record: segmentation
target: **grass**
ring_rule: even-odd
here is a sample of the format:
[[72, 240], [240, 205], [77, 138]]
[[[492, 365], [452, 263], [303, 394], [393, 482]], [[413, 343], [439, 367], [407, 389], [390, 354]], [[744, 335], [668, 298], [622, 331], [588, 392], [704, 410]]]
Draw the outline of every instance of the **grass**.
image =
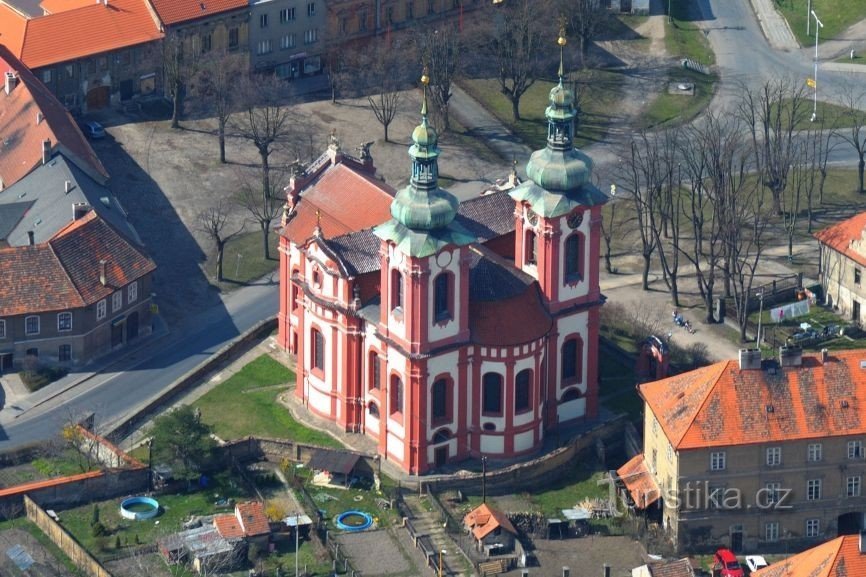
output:
[[[811, 6], [820, 19], [823, 25], [819, 34], [819, 43], [829, 40], [842, 37], [842, 33], [850, 26], [866, 17], [866, 4], [861, 0], [811, 0]], [[776, 0], [775, 5], [787, 20], [793, 33], [802, 46], [814, 45], [815, 39], [815, 23], [813, 18], [810, 24], [810, 34], [806, 35], [807, 19], [812, 17], [807, 13], [809, 0]]]
[[[387, 527], [393, 524], [397, 517], [397, 510], [380, 509], [376, 503], [377, 494], [372, 490], [354, 489], [335, 489], [315, 486], [308, 483], [307, 490], [320, 510], [324, 511], [329, 530], [338, 531], [335, 522], [337, 515], [349, 510], [359, 510], [369, 514], [375, 519], [377, 527]], [[311, 515], [315, 512], [307, 512]]]
[[695, 23], [699, 20], [695, 17], [695, 3], [690, 0], [671, 0], [671, 6], [672, 18], [665, 21], [665, 42], [668, 54], [679, 59], [688, 58], [708, 66], [715, 64], [715, 57], [704, 31]]
[[672, 82], [691, 82], [694, 86], [694, 95], [672, 94], [668, 92], [666, 83], [663, 91], [650, 103], [639, 119], [639, 127], [648, 129], [663, 126], [670, 126], [684, 124], [691, 121], [708, 106], [714, 94], [717, 77], [713, 75], [705, 75], [685, 68], [678, 67], [669, 69], [668, 76], [668, 84]]
[[21, 380], [30, 392], [35, 392], [55, 381], [63, 377], [68, 373], [67, 369], [60, 367], [56, 368], [54, 367], [40, 366], [32, 370], [23, 370], [18, 373]]
[[223, 282], [219, 283], [215, 279], [216, 265], [216, 253], [209, 254], [203, 266], [210, 282], [224, 291], [230, 291], [235, 288], [249, 284], [274, 271], [279, 264], [278, 253], [279, 236], [271, 231], [269, 238], [270, 258], [266, 260], [263, 255], [262, 240], [262, 233], [257, 230], [239, 235], [228, 242], [224, 251], [223, 274]]
[[[515, 122], [512, 117], [511, 102], [501, 94], [498, 81], [494, 79], [470, 79], [461, 83], [462, 87], [474, 98], [518, 136], [521, 141], [531, 148], [538, 149], [545, 145], [547, 134], [547, 123], [544, 112], [548, 104], [549, 93], [555, 83], [547, 81], [537, 81], [522, 97], [520, 103], [521, 120]], [[615, 72], [594, 70], [583, 70], [574, 74], [578, 91], [585, 91], [581, 99], [581, 112], [578, 118], [575, 145], [581, 147], [602, 140], [606, 135], [613, 118], [610, 112], [619, 87], [623, 81], [621, 75]]]
[[252, 435], [286, 438], [302, 443], [330, 447], [340, 447], [339, 443], [326, 433], [305, 427], [293, 419], [289, 411], [275, 400], [277, 395], [288, 390], [288, 383], [294, 380], [294, 373], [283, 365], [267, 355], [263, 355], [247, 365], [229, 379], [218, 385], [193, 404], [202, 410], [202, 419], [213, 427], [215, 434], [223, 439], [234, 439]]
[[37, 458], [29, 464], [45, 478], [52, 478], [79, 474], [98, 468], [94, 467], [88, 468], [84, 456], [74, 449], [68, 448], [56, 455]]
[[[824, 119], [825, 123], [823, 127], [825, 129], [849, 128], [852, 124], [852, 119], [848, 108], [841, 106], [824, 102], [819, 100], [817, 104], [817, 115], [818, 119]], [[811, 122], [811, 115], [813, 108], [813, 103], [812, 98], [807, 97], [806, 101], [801, 104], [802, 112], [798, 113], [799, 118], [794, 126], [799, 130], [806, 130], [811, 128], [815, 129], [820, 127], [820, 123], [817, 119], [815, 123]], [[787, 99], [782, 102], [782, 106], [786, 109], [786, 117], [787, 111], [792, 105], [792, 99]]]

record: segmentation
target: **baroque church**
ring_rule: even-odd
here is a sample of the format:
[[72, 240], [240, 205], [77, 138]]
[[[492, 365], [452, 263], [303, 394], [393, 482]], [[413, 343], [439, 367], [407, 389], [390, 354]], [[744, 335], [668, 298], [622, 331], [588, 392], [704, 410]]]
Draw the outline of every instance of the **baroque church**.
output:
[[605, 299], [599, 289], [600, 210], [608, 198], [591, 183], [592, 160], [573, 146], [575, 111], [573, 93], [563, 86], [561, 65], [559, 83], [549, 93], [547, 146], [531, 154], [523, 183], [513, 173], [504, 189], [459, 203], [454, 195], [439, 187], [437, 134], [427, 119], [426, 75], [420, 122], [412, 134], [410, 181], [398, 192], [376, 177], [373, 161], [365, 147], [357, 158], [343, 153], [334, 137], [325, 154], [290, 180], [280, 242], [280, 279], [279, 344], [297, 358], [297, 399], [313, 414], [375, 441], [380, 455], [409, 474], [423, 474], [452, 461], [482, 457], [507, 459], [539, 452], [546, 436], [561, 425], [595, 418], [598, 407], [598, 350], [599, 310]]

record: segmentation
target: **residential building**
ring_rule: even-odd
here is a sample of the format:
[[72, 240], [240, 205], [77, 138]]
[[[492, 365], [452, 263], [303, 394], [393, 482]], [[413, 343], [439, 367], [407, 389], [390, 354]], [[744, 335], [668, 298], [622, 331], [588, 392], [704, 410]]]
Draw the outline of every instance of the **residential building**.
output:
[[527, 164], [528, 179], [522, 184], [513, 173], [506, 191], [478, 197], [462, 203], [438, 185], [438, 137], [428, 122], [425, 96], [420, 124], [412, 134], [410, 183], [398, 192], [376, 178], [370, 153], [363, 146], [360, 158], [350, 158], [335, 140], [323, 156], [291, 179], [281, 238], [279, 344], [297, 356], [297, 399], [313, 414], [375, 440], [381, 456], [407, 472], [418, 475], [451, 461], [487, 455], [502, 459], [524, 456], [541, 450], [545, 436], [560, 424], [595, 418], [597, 412], [599, 311], [604, 299], [599, 288], [600, 210], [607, 197], [591, 184], [591, 159], [573, 147], [574, 95], [560, 84], [551, 90], [547, 115], [549, 126], [547, 147], [533, 153]]
[[856, 325], [861, 325], [866, 315], [866, 309], [861, 314], [861, 309], [866, 303], [866, 243], [866, 211], [841, 222], [832, 225], [814, 234], [819, 243], [819, 272], [821, 284], [825, 294], [825, 302], [845, 318], [849, 319]]
[[476, 548], [489, 554], [509, 553], [514, 549], [514, 542], [517, 535], [517, 531], [506, 515], [502, 512], [483, 503], [464, 516], [464, 528], [472, 535]]
[[638, 510], [658, 506], [664, 527], [679, 549], [695, 550], [726, 546], [738, 552], [798, 550], [827, 538], [863, 530], [866, 505], [863, 488], [866, 463], [863, 445], [866, 435], [866, 350], [824, 352], [805, 356], [799, 349], [782, 348], [778, 359], [761, 361], [760, 351], [742, 350], [739, 359], [720, 362], [683, 374], [638, 386], [645, 403], [644, 452], [617, 472], [630, 492], [630, 504]]
[[688, 558], [665, 561], [657, 561], [648, 563], [633, 569], [630, 577], [695, 577], [695, 573]]
[[273, 72], [280, 78], [291, 80], [320, 73], [323, 68], [322, 58], [324, 53], [327, 9], [325, 0], [308, 0], [300, 2], [293, 0], [250, 0], [250, 31], [249, 40], [251, 65], [254, 70], [262, 72]]
[[482, 0], [327, 0], [327, 28], [330, 42], [335, 41], [339, 42], [356, 41], [402, 30], [419, 23], [434, 23], [440, 21], [453, 21], [461, 27], [465, 14], [488, 4]]
[[5, 46], [35, 74], [68, 109], [82, 111], [118, 103], [139, 94], [150, 94], [158, 88], [157, 73], [162, 69], [159, 42], [163, 35], [155, 13], [147, 0], [101, 0], [92, 2], [48, 0], [38, 10], [34, 2], [26, 0], [0, 0], [0, 30]]
[[752, 573], [752, 577], [849, 577], [866, 575], [866, 535], [862, 534], [856, 535], [845, 535], [821, 544], [796, 555], [790, 556], [769, 566]]
[[222, 537], [228, 540], [242, 539], [248, 544], [255, 544], [260, 547], [262, 551], [266, 550], [267, 544], [270, 538], [270, 526], [262, 502], [254, 501], [236, 504], [233, 514], [214, 515], [213, 522], [214, 526]]

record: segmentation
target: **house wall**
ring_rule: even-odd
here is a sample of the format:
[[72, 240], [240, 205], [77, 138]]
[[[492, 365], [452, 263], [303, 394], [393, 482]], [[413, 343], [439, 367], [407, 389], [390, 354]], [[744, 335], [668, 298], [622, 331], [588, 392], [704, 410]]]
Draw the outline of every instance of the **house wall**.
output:
[[[327, 9], [323, 0], [309, 0], [302, 2], [291, 0], [253, 0], [250, 5], [249, 48], [251, 66], [253, 70], [265, 72], [274, 72], [279, 78], [294, 79], [322, 72], [322, 55], [324, 51], [326, 19]], [[311, 15], [309, 5], [313, 6]]]
[[866, 268], [840, 253], [825, 245], [820, 244], [820, 279], [825, 292], [825, 302], [834, 308], [842, 318], [850, 319], [856, 324], [860, 325], [866, 316], [866, 310], [860, 311], [860, 308], [866, 307]]

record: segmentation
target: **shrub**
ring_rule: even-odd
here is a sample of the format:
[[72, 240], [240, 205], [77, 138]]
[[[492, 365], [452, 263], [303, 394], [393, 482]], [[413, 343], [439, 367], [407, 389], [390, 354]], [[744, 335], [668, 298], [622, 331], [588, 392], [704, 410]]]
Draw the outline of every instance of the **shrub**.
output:
[[91, 532], [93, 537], [102, 537], [106, 535], [107, 531], [105, 527], [102, 523], [97, 521], [96, 523], [92, 524], [91, 528]]

